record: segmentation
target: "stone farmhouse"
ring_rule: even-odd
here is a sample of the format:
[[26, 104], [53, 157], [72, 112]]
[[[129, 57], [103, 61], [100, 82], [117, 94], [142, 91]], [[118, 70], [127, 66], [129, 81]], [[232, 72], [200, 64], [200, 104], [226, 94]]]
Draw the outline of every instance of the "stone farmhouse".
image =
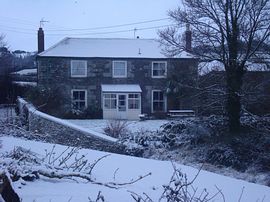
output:
[[[89, 107], [99, 107], [102, 111], [104, 119], [128, 119], [133, 120], [138, 119], [141, 114], [155, 115], [160, 114], [166, 114], [168, 110], [177, 109], [194, 109], [192, 98], [187, 97], [180, 99], [172, 94], [168, 94], [168, 83], [173, 77], [188, 81], [188, 85], [197, 86], [198, 66], [198, 59], [188, 52], [183, 51], [181, 54], [173, 57], [167, 57], [163, 54], [159, 42], [153, 39], [143, 39], [137, 38], [133, 39], [111, 38], [66, 38], [61, 41], [50, 48], [44, 51], [44, 34], [41, 27], [38, 32], [38, 53], [37, 57], [38, 71], [38, 87], [42, 88], [59, 87], [62, 92], [64, 101], [66, 100], [65, 110], [83, 110]], [[187, 50], [191, 50], [191, 32], [186, 30], [187, 46]]]

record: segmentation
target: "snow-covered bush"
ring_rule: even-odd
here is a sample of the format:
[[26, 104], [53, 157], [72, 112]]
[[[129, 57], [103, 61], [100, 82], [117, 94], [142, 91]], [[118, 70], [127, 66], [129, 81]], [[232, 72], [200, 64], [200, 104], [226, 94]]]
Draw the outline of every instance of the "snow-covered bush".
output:
[[205, 158], [206, 162], [210, 163], [214, 165], [221, 165], [225, 166], [230, 167], [233, 165], [234, 168], [238, 168], [238, 170], [240, 170], [244, 168], [242, 167], [246, 168], [245, 163], [246, 162], [241, 162], [241, 158], [240, 160], [239, 157], [233, 150], [230, 146], [222, 144], [216, 144], [209, 148], [209, 149], [206, 153], [206, 154]]
[[118, 120], [110, 120], [109, 122], [108, 120], [106, 127], [102, 130], [104, 130], [105, 134], [115, 138], [119, 138], [119, 137], [127, 135], [129, 132], [127, 128], [127, 123], [126, 121]]
[[184, 159], [193, 163], [198, 162], [205, 162], [220, 167], [230, 167], [239, 171], [244, 172], [248, 170], [255, 174], [256, 172], [269, 173], [270, 171], [270, 156], [269, 152], [270, 144], [270, 117], [242, 117], [241, 121], [243, 126], [242, 132], [237, 135], [230, 135], [227, 129], [227, 120], [221, 116], [210, 116], [210, 117], [176, 120], [170, 122], [163, 125], [161, 131], [154, 132], [142, 131], [120, 139], [127, 143], [134, 143], [143, 148], [143, 156], [164, 159], [173, 159], [175, 160]]

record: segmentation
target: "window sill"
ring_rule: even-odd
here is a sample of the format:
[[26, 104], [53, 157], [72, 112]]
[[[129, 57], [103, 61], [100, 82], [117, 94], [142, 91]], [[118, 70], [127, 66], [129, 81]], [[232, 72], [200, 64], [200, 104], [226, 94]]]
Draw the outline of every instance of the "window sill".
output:
[[81, 76], [71, 76], [71, 78], [86, 78], [87, 76], [88, 75], [85, 75]]
[[163, 78], [167, 78], [167, 76], [152, 76], [152, 78], [157, 78], [158, 79]]

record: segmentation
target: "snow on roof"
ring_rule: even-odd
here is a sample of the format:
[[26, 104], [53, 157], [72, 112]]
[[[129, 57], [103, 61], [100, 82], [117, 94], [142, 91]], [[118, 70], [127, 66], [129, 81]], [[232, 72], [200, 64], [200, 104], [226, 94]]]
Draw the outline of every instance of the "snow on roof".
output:
[[102, 92], [134, 92], [139, 93], [137, 92], [142, 92], [142, 91], [139, 85], [135, 84], [114, 84], [116, 85], [103, 84], [102, 86], [101, 84]]
[[[214, 60], [213, 61], [205, 62], [200, 62], [198, 66], [199, 72], [200, 75], [204, 75], [212, 71], [224, 71], [225, 69], [223, 63], [219, 62], [221, 61]], [[264, 63], [252, 62], [247, 61], [245, 66], [248, 72], [249, 71], [268, 71], [270, 70], [267, 65], [267, 64]]]
[[[162, 54], [162, 50], [158, 41], [154, 39], [135, 39], [113, 38], [66, 38], [61, 41], [50, 48], [37, 55], [39, 56], [60, 57], [105, 57], [128, 58], [168, 58]], [[179, 55], [174, 58], [192, 58], [194, 56], [184, 51]]]
[[224, 70], [224, 66], [223, 63], [220, 62], [216, 60], [212, 60], [214, 61], [206, 62], [200, 62], [198, 66], [199, 73], [200, 75], [204, 75], [212, 71], [222, 71]]
[[37, 74], [37, 69], [36, 68], [34, 69], [25, 69], [15, 72], [11, 73], [13, 74], [24, 75], [30, 75]]

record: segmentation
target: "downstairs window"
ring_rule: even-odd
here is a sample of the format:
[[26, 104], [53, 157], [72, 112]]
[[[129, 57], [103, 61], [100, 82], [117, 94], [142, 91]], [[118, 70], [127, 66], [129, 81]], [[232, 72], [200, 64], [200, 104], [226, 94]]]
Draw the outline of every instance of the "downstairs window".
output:
[[72, 109], [78, 110], [82, 110], [86, 108], [87, 106], [87, 91], [85, 90], [72, 90]]

